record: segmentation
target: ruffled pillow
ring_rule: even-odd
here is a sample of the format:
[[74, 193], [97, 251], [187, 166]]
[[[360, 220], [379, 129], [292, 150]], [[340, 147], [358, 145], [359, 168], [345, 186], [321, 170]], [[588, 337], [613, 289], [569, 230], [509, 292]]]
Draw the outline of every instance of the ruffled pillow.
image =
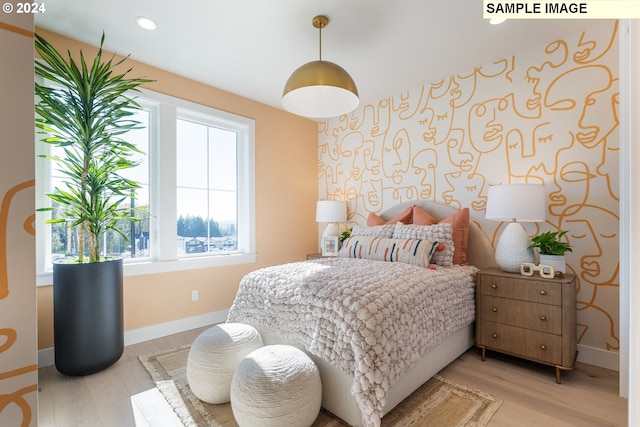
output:
[[352, 236], [344, 241], [343, 245], [339, 252], [339, 257], [352, 258], [360, 258], [391, 262], [400, 262], [425, 267], [429, 267], [431, 263], [431, 259], [438, 245], [438, 242], [426, 239], [422, 240], [384, 238], [369, 236]]
[[383, 225], [366, 227], [358, 226], [357, 225], [352, 228], [350, 236], [369, 236], [378, 237], [391, 238], [396, 224], [387, 224]]
[[453, 266], [454, 246], [452, 234], [452, 225], [449, 223], [442, 223], [431, 225], [420, 225], [396, 223], [392, 237], [395, 239], [415, 239], [436, 241], [440, 244], [437, 251], [433, 255], [431, 260], [434, 264], [446, 267]]

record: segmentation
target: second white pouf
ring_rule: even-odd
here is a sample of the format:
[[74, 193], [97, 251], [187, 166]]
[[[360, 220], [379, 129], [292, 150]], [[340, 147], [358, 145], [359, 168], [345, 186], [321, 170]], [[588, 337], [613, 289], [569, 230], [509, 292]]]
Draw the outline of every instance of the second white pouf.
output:
[[208, 403], [217, 404], [230, 402], [230, 386], [236, 368], [245, 357], [255, 350], [263, 346], [263, 341], [258, 331], [253, 326], [237, 323], [223, 323], [214, 326], [201, 333], [191, 346], [188, 356], [186, 372], [188, 383], [194, 395], [199, 399]]
[[236, 421], [240, 427], [307, 427], [312, 425], [319, 413], [322, 399], [322, 389], [320, 376], [316, 365], [304, 352], [292, 346], [280, 345], [268, 345], [252, 352], [239, 364], [231, 384], [231, 406]]

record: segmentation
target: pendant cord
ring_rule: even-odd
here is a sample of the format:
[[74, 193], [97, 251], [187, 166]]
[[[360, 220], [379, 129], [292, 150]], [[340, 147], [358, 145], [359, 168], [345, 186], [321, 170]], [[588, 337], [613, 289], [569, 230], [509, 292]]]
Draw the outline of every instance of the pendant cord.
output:
[[322, 61], [322, 26], [319, 26], [319, 60]]

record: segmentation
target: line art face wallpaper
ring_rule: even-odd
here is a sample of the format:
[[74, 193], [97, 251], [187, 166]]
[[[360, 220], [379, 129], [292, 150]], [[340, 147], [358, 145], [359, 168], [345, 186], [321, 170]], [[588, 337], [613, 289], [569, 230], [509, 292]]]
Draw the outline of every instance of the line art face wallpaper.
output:
[[546, 192], [546, 222], [523, 224], [531, 236], [543, 231], [568, 230], [566, 237], [573, 249], [567, 256], [568, 271], [578, 277], [578, 343], [605, 351], [619, 351], [618, 300], [619, 283], [618, 222], [619, 141], [618, 44], [617, 23], [608, 21], [585, 32], [568, 36], [435, 82], [381, 100], [375, 105], [363, 105], [348, 115], [319, 122], [319, 199], [347, 200], [349, 225], [364, 225], [369, 212], [379, 213], [399, 203], [419, 199], [447, 204], [457, 208], [468, 207], [472, 221], [479, 225], [495, 246], [505, 224], [484, 219], [488, 186], [506, 183], [544, 183]]
[[24, 427], [37, 425], [37, 392], [38, 388], [36, 343], [35, 254], [34, 222], [35, 218], [34, 164], [35, 156], [34, 131], [33, 74], [25, 71], [33, 68], [33, 17], [13, 14], [1, 14], [0, 19], [0, 58], [6, 59], [0, 66], [0, 92], [4, 100], [0, 103], [0, 143], [5, 154], [0, 160], [0, 426], [19, 426]]

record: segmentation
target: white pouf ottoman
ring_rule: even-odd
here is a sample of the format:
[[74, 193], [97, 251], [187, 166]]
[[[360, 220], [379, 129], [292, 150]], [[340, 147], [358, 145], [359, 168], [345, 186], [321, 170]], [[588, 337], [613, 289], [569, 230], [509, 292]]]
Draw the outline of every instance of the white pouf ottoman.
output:
[[262, 338], [256, 329], [248, 325], [237, 323], [222, 323], [214, 326], [200, 334], [191, 346], [188, 356], [186, 372], [188, 383], [194, 395], [200, 400], [214, 404], [226, 403], [230, 401], [230, 386], [236, 368], [243, 358], [255, 350], [263, 346]]
[[292, 346], [280, 345], [268, 345], [256, 350], [250, 354], [239, 364], [231, 384], [231, 406], [236, 421], [240, 427], [307, 427], [312, 425], [319, 413], [322, 397], [321, 379], [315, 363], [302, 351]]

